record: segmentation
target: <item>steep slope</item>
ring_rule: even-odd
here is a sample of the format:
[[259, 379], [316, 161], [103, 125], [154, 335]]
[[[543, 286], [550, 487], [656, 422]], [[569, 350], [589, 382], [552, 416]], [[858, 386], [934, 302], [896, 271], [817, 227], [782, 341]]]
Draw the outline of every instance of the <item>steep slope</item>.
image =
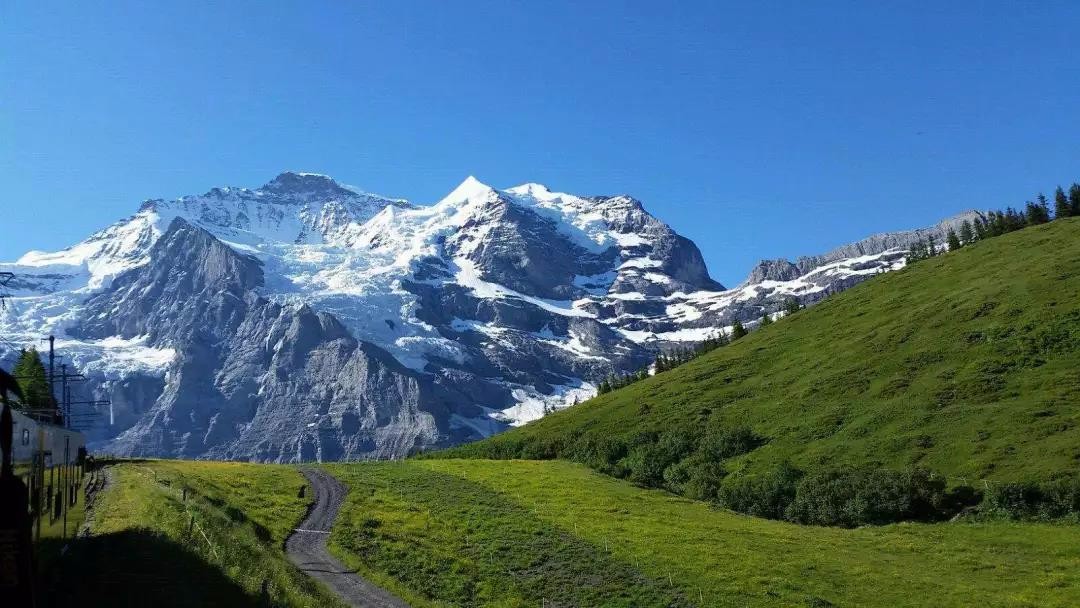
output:
[[294, 306], [275, 304], [253, 293], [263, 278], [259, 262], [232, 250], [203, 230], [177, 217], [148, 254], [151, 262], [118, 276], [110, 289], [87, 300], [84, 322], [69, 329], [69, 334], [82, 339], [142, 337], [150, 348], [166, 347], [178, 353], [166, 370], [162, 393], [112, 445], [124, 454], [278, 460], [344, 459], [364, 456], [389, 457], [439, 440], [436, 418], [447, 419], [446, 407], [429, 380], [404, 367], [376, 346], [356, 341], [335, 318], [304, 305]]
[[1080, 229], [1080, 220], [1068, 219], [1016, 232], [918, 263], [915, 267], [876, 278], [687, 364], [490, 439], [451, 450], [447, 455], [490, 457], [566, 457], [616, 466], [643, 434], [668, 431], [689, 436], [748, 425], [763, 443], [743, 456], [729, 454], [723, 465], [729, 472], [762, 473], [789, 459], [806, 470], [860, 466], [902, 467], [919, 464], [947, 474], [955, 481], [1042, 479], [1080, 472]]

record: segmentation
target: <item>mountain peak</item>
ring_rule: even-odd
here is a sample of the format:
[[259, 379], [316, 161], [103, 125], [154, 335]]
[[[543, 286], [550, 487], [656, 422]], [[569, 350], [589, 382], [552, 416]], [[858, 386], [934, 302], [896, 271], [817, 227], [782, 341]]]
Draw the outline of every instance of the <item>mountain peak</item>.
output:
[[301, 172], [285, 171], [260, 188], [260, 191], [276, 194], [309, 195], [325, 196], [329, 197], [336, 196], [347, 196], [353, 194], [353, 191], [342, 186], [330, 177], [322, 174]]
[[491, 193], [495, 191], [492, 187], [481, 182], [471, 175], [463, 180], [458, 186], [441, 200], [440, 203], [455, 203], [464, 202], [479, 197], [486, 197]]
[[527, 195], [539, 199], [549, 198], [553, 194], [546, 185], [538, 183], [531, 182], [526, 183], [507, 189], [507, 191], [518, 195]]

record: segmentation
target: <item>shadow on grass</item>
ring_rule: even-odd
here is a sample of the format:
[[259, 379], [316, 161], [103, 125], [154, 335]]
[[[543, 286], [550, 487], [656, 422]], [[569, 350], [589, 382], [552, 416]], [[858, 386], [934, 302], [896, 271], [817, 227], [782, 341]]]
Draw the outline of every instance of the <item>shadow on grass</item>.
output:
[[[51, 560], [39, 574], [39, 606], [54, 607], [149, 607], [154, 608], [219, 606], [254, 607], [263, 605], [257, 596], [251, 595], [198, 554], [166, 537], [147, 530], [127, 530], [120, 532], [75, 540], [62, 557]], [[42, 539], [38, 547], [39, 555], [59, 555], [62, 541]]]

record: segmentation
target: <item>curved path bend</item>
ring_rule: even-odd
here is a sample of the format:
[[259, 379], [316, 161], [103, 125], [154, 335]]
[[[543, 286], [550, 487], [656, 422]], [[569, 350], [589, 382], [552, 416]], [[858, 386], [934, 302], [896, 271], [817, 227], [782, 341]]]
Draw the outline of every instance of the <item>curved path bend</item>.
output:
[[317, 468], [306, 468], [301, 471], [307, 479], [315, 495], [315, 501], [308, 515], [289, 537], [286, 542], [286, 551], [289, 558], [302, 572], [322, 582], [331, 589], [348, 605], [359, 608], [408, 608], [408, 604], [349, 569], [329, 553], [327, 546], [328, 536], [347, 492], [346, 488], [341, 482], [325, 471]]

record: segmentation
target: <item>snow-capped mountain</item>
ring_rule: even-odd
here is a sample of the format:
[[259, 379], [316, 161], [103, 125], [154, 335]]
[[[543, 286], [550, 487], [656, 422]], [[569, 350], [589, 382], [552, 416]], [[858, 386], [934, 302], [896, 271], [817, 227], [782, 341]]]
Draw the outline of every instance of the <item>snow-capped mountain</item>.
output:
[[90, 436], [120, 453], [290, 461], [399, 456], [413, 450], [479, 438], [590, 396], [600, 378], [645, 367], [659, 349], [701, 340], [735, 321], [754, 320], [792, 296], [809, 303], [880, 272], [903, 266], [903, 251], [929, 233], [944, 241], [944, 231], [965, 219], [961, 215], [928, 230], [879, 235], [816, 257], [762, 262], [741, 286], [729, 291], [710, 278], [698, 249], [628, 196], [580, 197], [529, 184], [498, 191], [470, 177], [435, 205], [424, 206], [364, 193], [321, 175], [288, 172], [257, 189], [216, 188], [200, 196], [148, 201], [133, 215], [58, 253], [31, 252], [0, 269], [16, 273], [9, 307], [0, 314], [0, 332], [9, 342], [30, 344], [53, 332], [60, 347], [89, 378], [91, 389], [114, 402]]

